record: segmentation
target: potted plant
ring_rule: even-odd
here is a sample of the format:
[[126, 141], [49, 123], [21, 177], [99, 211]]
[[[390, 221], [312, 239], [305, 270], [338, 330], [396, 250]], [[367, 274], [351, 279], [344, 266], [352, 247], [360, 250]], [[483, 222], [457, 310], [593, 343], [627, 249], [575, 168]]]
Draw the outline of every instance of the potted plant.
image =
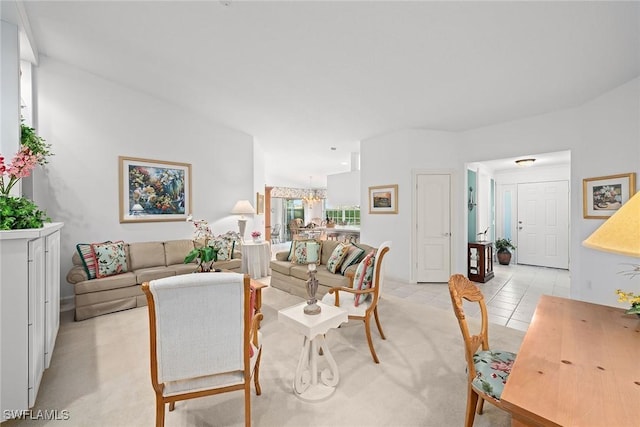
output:
[[35, 228], [41, 228], [44, 221], [50, 221], [45, 212], [39, 209], [32, 200], [22, 197], [15, 197], [10, 194], [13, 187], [23, 178], [30, 176], [33, 169], [39, 165], [43, 166], [48, 163], [47, 157], [53, 155], [51, 151], [51, 144], [46, 143], [44, 139], [37, 135], [34, 129], [22, 123], [21, 128], [21, 140], [20, 149], [9, 164], [0, 153], [0, 230], [9, 230]]
[[512, 243], [510, 239], [506, 238], [497, 238], [494, 244], [497, 252], [497, 256], [499, 264], [504, 265], [509, 265], [511, 258], [512, 254], [510, 250], [515, 250], [516, 246]]
[[193, 220], [191, 215], [189, 215], [186, 222], [193, 222], [195, 227], [193, 240], [196, 242], [196, 247], [187, 254], [183, 262], [187, 264], [197, 259], [198, 264], [197, 265], [196, 272], [209, 272], [213, 269], [213, 264], [217, 259], [218, 249], [209, 245], [209, 243], [213, 237], [213, 233], [207, 221], [203, 220]]

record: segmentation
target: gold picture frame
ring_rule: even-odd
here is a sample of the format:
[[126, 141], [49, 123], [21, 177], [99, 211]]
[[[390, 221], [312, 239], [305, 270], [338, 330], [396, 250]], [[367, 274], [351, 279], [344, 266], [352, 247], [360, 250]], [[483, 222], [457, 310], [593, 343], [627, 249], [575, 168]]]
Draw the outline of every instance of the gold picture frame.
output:
[[120, 223], [184, 221], [192, 211], [191, 182], [191, 164], [131, 157], [119, 156], [119, 217]]
[[257, 192], [256, 195], [256, 213], [259, 214], [264, 214], [265, 206], [265, 204], [264, 195]]
[[385, 185], [369, 187], [369, 214], [398, 214], [398, 187], [397, 183], [392, 185]]
[[627, 201], [632, 197], [635, 192], [635, 173], [621, 174], [589, 178], [583, 179], [583, 217], [591, 219], [605, 219], [611, 216]]

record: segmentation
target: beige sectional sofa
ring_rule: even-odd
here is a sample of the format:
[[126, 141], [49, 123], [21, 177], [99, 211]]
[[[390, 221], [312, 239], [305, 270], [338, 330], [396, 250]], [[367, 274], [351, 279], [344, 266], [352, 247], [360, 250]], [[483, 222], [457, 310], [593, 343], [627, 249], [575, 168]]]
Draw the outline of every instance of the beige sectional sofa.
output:
[[[270, 262], [272, 274], [271, 279], [271, 286], [304, 298], [308, 298], [306, 287], [306, 282], [309, 278], [308, 269], [308, 265], [302, 264], [296, 264], [288, 260], [289, 251], [276, 252], [275, 259]], [[333, 251], [340, 242], [333, 240], [327, 240], [322, 242], [320, 258], [320, 263], [316, 268], [317, 271], [316, 276], [319, 284], [316, 296], [319, 300], [332, 287], [344, 286], [351, 287], [354, 274], [357, 268], [357, 263], [348, 267], [343, 275], [339, 273], [331, 273], [326, 266], [329, 259]], [[376, 251], [376, 248], [365, 244], [357, 243], [358, 246], [364, 250], [365, 255], [373, 250]]]
[[[192, 273], [196, 268], [196, 263], [184, 264], [184, 258], [195, 246], [193, 240], [186, 239], [178, 240], [129, 243], [125, 245], [125, 252], [127, 260], [127, 272], [111, 276], [89, 280], [81, 259], [78, 253], [74, 253], [72, 260], [73, 266], [68, 273], [66, 278], [68, 282], [74, 286], [75, 298], [75, 319], [80, 320], [135, 307], [146, 306], [146, 299], [141, 289], [141, 284], [146, 281], [172, 276]], [[241, 267], [241, 252], [237, 250], [233, 252], [233, 259], [213, 263], [215, 268], [235, 271], [239, 271]]]

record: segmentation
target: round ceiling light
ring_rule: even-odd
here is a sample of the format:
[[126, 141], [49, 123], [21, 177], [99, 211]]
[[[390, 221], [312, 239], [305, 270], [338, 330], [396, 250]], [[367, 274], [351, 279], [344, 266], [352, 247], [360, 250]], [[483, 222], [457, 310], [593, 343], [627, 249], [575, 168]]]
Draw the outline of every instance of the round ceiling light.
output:
[[536, 159], [534, 158], [527, 158], [525, 159], [519, 159], [514, 162], [519, 166], [526, 167], [532, 166]]

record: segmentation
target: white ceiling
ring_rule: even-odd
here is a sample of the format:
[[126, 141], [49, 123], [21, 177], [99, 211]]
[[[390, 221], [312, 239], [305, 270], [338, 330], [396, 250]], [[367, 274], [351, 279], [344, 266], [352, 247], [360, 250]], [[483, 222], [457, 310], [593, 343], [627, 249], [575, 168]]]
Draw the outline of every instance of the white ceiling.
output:
[[360, 140], [405, 127], [460, 131], [576, 106], [640, 75], [640, 3], [634, 2], [515, 2], [285, 1], [281, 2], [233, 0], [228, 7], [218, 0], [205, 1], [41, 1], [24, 2], [38, 51], [44, 54], [197, 112], [211, 119], [254, 136], [266, 152], [268, 184], [281, 185], [278, 181], [309, 186], [309, 176], [313, 176], [312, 186], [324, 185], [326, 174], [350, 171], [350, 153], [359, 151]]

